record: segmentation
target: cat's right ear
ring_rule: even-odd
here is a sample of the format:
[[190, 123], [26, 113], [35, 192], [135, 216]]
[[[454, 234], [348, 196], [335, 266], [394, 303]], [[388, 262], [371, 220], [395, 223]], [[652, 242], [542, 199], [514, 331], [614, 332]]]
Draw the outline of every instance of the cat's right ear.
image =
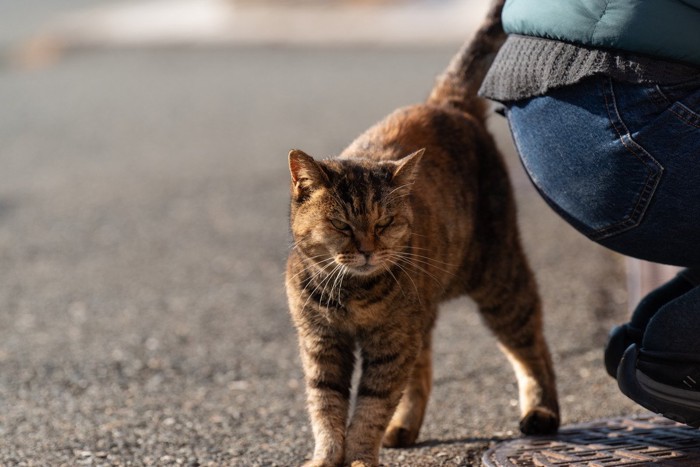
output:
[[292, 186], [292, 192], [295, 198], [302, 198], [306, 196], [315, 189], [328, 183], [328, 178], [326, 174], [316, 161], [312, 157], [300, 150], [293, 149], [288, 154]]
[[397, 161], [396, 167], [394, 170], [394, 183], [399, 186], [404, 187], [410, 187], [413, 183], [417, 175], [419, 165], [426, 148], [422, 148]]

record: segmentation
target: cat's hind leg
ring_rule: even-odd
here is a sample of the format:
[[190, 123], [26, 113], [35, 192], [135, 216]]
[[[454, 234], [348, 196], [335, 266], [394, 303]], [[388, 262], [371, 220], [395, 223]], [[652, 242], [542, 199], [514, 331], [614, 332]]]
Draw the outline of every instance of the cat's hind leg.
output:
[[521, 412], [520, 429], [524, 434], [547, 434], [555, 432], [559, 426], [559, 411], [554, 372], [551, 357], [543, 333], [541, 305], [535, 282], [529, 269], [523, 268], [520, 272], [520, 277], [507, 287], [488, 297], [480, 297], [476, 299], [485, 322], [498, 339], [501, 350], [505, 353], [515, 372], [518, 383], [520, 408]]
[[519, 425], [521, 432], [527, 435], [550, 434], [556, 432], [559, 426], [559, 411], [554, 383], [554, 379], [549, 354], [543, 355], [546, 349], [543, 342], [532, 347], [511, 347], [501, 344], [501, 350], [505, 353], [515, 372], [518, 382], [521, 417]]

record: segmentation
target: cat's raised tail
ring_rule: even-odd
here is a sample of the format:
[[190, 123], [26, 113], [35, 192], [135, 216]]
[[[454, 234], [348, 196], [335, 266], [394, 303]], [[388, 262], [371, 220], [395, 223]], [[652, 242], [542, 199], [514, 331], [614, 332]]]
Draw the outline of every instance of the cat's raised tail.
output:
[[483, 23], [472, 39], [463, 45], [461, 49], [453, 58], [445, 71], [439, 77], [428, 99], [428, 103], [432, 104], [453, 106], [469, 113], [483, 121], [486, 113], [487, 105], [485, 100], [477, 96], [477, 92], [487, 72], [506, 36], [502, 26], [501, 14], [505, 0], [494, 0], [492, 5]]

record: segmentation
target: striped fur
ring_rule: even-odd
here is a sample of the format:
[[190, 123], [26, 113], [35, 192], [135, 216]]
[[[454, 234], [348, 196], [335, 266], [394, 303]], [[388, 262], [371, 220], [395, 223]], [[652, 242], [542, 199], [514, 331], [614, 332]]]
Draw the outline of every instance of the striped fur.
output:
[[[520, 244], [512, 191], [502, 158], [484, 125], [484, 107], [474, 93], [503, 36], [499, 19], [501, 2], [497, 3], [474, 41], [459, 53], [439, 80], [426, 103], [397, 110], [362, 135], [336, 158], [318, 161], [300, 151], [290, 151], [291, 193], [291, 229], [295, 242], [288, 259], [286, 284], [290, 309], [298, 335], [307, 388], [308, 407], [316, 446], [309, 466], [377, 465], [380, 446], [408, 446], [416, 441], [432, 386], [431, 334], [440, 301], [466, 294], [476, 301], [486, 324], [513, 365], [519, 384], [523, 433], [548, 433], [556, 430], [559, 422], [554, 373], [542, 330], [541, 306], [536, 284]], [[354, 412], [349, 416], [351, 379], [358, 347], [362, 368]]]

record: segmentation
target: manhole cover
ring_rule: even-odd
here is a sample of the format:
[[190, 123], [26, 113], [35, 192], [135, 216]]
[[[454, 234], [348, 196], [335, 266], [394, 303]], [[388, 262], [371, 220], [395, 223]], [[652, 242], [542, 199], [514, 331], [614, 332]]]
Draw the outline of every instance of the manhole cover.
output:
[[534, 466], [700, 466], [700, 430], [686, 426], [658, 416], [649, 415], [635, 418], [621, 418], [601, 420], [583, 424], [564, 427], [555, 437], [530, 437], [504, 442], [487, 451], [483, 457], [484, 464], [491, 467]]

